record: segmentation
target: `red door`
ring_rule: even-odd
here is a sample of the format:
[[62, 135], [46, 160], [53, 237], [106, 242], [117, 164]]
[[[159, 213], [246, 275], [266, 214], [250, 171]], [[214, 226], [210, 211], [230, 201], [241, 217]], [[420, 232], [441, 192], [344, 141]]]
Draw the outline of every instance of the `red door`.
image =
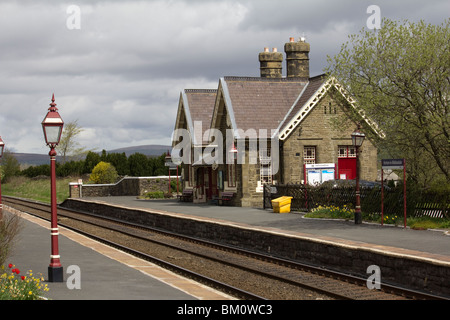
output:
[[338, 175], [339, 179], [345, 179], [349, 180], [357, 178], [356, 177], [356, 158], [339, 158], [338, 161]]

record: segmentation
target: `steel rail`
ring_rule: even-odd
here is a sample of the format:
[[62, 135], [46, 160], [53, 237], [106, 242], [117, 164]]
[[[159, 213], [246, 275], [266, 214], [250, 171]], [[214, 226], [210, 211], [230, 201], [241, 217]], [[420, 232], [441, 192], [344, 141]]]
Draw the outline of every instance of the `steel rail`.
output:
[[[224, 245], [196, 238], [186, 236], [167, 231], [140, 225], [87, 212], [82, 212], [70, 209], [60, 207], [60, 209], [68, 212], [90, 216], [142, 229], [153, 232], [157, 232], [162, 234], [198, 244], [214, 248], [221, 248], [221, 250], [231, 252], [267, 262], [324, 276], [338, 280], [363, 286], [365, 286], [367, 280], [359, 277], [325, 269], [319, 267], [267, 255], [239, 248]], [[413, 299], [422, 300], [428, 299], [439, 300], [447, 300], [448, 298], [401, 287], [391, 284], [381, 283], [381, 290], [384, 292]], [[291, 283], [295, 285], [327, 294], [339, 299], [350, 299], [348, 296], [342, 295], [309, 285], [281, 277], [279, 277], [279, 280]], [[46, 208], [50, 205], [21, 198], [7, 197], [7, 201], [15, 200], [26, 204], [31, 208], [36, 209], [35, 205], [40, 205]], [[174, 249], [202, 256], [208, 259], [214, 259], [206, 255], [202, 255], [188, 250], [184, 250], [180, 247], [172, 246]], [[267, 276], [267, 273], [237, 265], [241, 269]], [[169, 244], [156, 241], [151, 239], [145, 238], [144, 240], [154, 242], [169, 247]], [[234, 266], [236, 265], [227, 261], [216, 259], [218, 262]], [[126, 233], [125, 231], [115, 230], [119, 232]], [[131, 236], [136, 237], [136, 235], [127, 233]], [[108, 239], [103, 241], [111, 242]], [[128, 247], [127, 250], [134, 250]], [[76, 232], [84, 232], [80, 230]], [[78, 218], [69, 217], [73, 219]]]
[[[194, 280], [215, 289], [241, 299], [248, 300], [267, 300], [264, 298], [249, 292], [205, 276], [187, 269], [168, 262], [142, 252], [92, 234], [77, 228], [72, 227], [59, 222], [58, 224], [66, 229], [71, 230], [82, 235], [132, 255], [144, 260], [148, 261], [173, 272]], [[27, 212], [25, 213], [49, 222], [51, 220], [37, 214]], [[38, 203], [44, 205], [46, 204]]]

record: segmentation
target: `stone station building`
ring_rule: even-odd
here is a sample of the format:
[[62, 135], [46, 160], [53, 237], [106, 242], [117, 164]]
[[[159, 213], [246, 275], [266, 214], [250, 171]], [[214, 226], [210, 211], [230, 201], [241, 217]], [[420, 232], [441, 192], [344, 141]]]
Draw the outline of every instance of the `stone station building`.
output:
[[[182, 163], [183, 190], [192, 190], [193, 202], [204, 202], [220, 198], [225, 194], [233, 194], [231, 204], [238, 206], [262, 207], [263, 184], [308, 183], [309, 172], [306, 168], [325, 164], [332, 169], [332, 179], [354, 179], [356, 174], [356, 153], [351, 141], [351, 134], [358, 126], [347, 115], [350, 110], [358, 110], [356, 103], [345, 91], [336, 79], [323, 75], [309, 77], [309, 59], [310, 45], [302, 40], [295, 42], [292, 37], [285, 45], [287, 76], [282, 76], [283, 55], [274, 48], [271, 53], [267, 48], [259, 54], [260, 68], [260, 77], [220, 77], [217, 89], [184, 90], [180, 95], [175, 130], [182, 129], [189, 133], [189, 142], [174, 134], [172, 155], [184, 156]], [[377, 177], [377, 150], [371, 139], [367, 137], [360, 151], [361, 179], [375, 181]], [[382, 135], [371, 120], [361, 115], [360, 123], [364, 133]], [[340, 125], [336, 125], [338, 117]]]

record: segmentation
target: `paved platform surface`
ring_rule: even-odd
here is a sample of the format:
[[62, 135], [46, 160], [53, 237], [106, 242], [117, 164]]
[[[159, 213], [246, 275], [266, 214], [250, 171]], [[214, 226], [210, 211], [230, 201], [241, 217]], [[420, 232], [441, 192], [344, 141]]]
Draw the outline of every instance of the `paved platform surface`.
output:
[[[23, 218], [22, 229], [14, 247], [12, 256], [8, 259], [7, 264], [12, 263], [24, 274], [31, 269], [34, 276], [42, 275], [50, 291], [44, 293], [45, 298], [53, 300], [204, 300], [226, 300], [230, 297], [140, 259], [114, 249], [64, 228], [60, 227], [59, 246], [64, 275], [64, 281], [59, 283], [48, 283], [48, 266], [50, 262], [50, 223], [23, 213], [17, 213]], [[69, 266], [79, 266], [80, 289], [72, 287], [77, 283], [74, 271], [69, 272]], [[4, 209], [4, 214], [11, 212], [18, 212], [13, 209]], [[72, 289], [68, 288], [68, 282]]]
[[[202, 204], [182, 203], [176, 200], [140, 200], [135, 197], [104, 197], [100, 198], [83, 198], [82, 201], [97, 202], [120, 206], [149, 210], [155, 212], [173, 214], [224, 223], [231, 223], [235, 225], [315, 239], [349, 246], [369, 248], [386, 252], [431, 260], [450, 266], [450, 238], [449, 231], [412, 230], [407, 228], [363, 223], [357, 226], [351, 221], [312, 219], [304, 218], [302, 213], [291, 213], [277, 214], [268, 209], [242, 208]], [[81, 289], [69, 289], [66, 283], [47, 283], [50, 289], [45, 297], [56, 300], [142, 300], [146, 299], [153, 300], [222, 300], [230, 297], [178, 276], [149, 263], [113, 249], [60, 227], [59, 245], [61, 254], [61, 260], [65, 273], [70, 265], [80, 266], [81, 276]], [[49, 223], [23, 214], [24, 226], [10, 261], [23, 271], [32, 270], [34, 274], [41, 273], [47, 281], [47, 268], [50, 261], [50, 242]], [[65, 282], [72, 274], [65, 274]]]
[[330, 241], [349, 245], [360, 246], [393, 253], [404, 254], [450, 263], [450, 230], [414, 230], [400, 226], [372, 224], [366, 223], [355, 225], [353, 221], [314, 219], [305, 218], [302, 213], [290, 213], [276, 214], [270, 209], [244, 208], [182, 202], [175, 199], [165, 200], [141, 200], [131, 196], [123, 197], [113, 197], [85, 198], [79, 200], [100, 202], [134, 208], [138, 208], [163, 212], [169, 212], [187, 216], [198, 217], [202, 219], [227, 222], [272, 231]]

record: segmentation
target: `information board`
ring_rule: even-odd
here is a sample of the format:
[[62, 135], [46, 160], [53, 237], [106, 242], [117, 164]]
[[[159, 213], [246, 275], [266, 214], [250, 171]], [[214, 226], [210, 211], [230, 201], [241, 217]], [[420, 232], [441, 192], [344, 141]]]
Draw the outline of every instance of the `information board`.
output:
[[329, 180], [335, 180], [335, 163], [323, 163], [321, 164], [305, 164], [305, 175], [307, 183], [311, 185], [317, 185]]
[[404, 167], [404, 159], [382, 159], [382, 169], [403, 169]]

